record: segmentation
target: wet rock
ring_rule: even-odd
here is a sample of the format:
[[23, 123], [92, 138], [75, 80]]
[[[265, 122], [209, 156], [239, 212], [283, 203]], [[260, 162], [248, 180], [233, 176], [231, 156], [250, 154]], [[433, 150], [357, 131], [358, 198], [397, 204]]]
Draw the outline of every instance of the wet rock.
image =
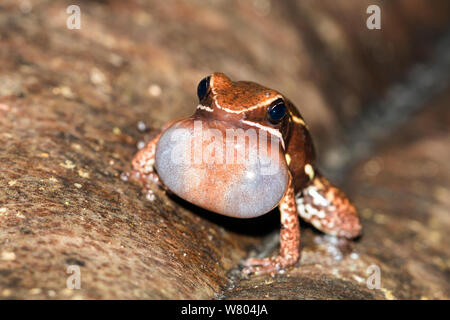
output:
[[[301, 109], [315, 133], [319, 145], [325, 145], [329, 136], [337, 136], [373, 95], [384, 91], [412, 63], [426, 57], [427, 49], [447, 23], [447, 1], [437, 1], [425, 10], [419, 9], [427, 1], [417, 1], [414, 7], [404, 0], [384, 7], [386, 27], [399, 32], [373, 33], [353, 26], [365, 25], [364, 8], [325, 3], [303, 2], [291, 10], [311, 19], [299, 24], [295, 16], [287, 16], [290, 7], [267, 1], [216, 1], [209, 7], [188, 0], [169, 3], [161, 1], [79, 1], [82, 14], [81, 30], [69, 30], [66, 26], [67, 13], [63, 3], [47, 0], [28, 2], [6, 0], [0, 4], [0, 275], [0, 298], [204, 298], [227, 297], [320, 298], [365, 298], [408, 297], [408, 281], [432, 269], [430, 286], [442, 279], [442, 268], [447, 265], [448, 253], [435, 245], [441, 241], [441, 207], [433, 208], [437, 228], [418, 223], [404, 231], [406, 237], [430, 236], [430, 253], [426, 246], [413, 254], [428, 254], [434, 263], [402, 256], [395, 238], [377, 250], [371, 243], [377, 239], [388, 239], [391, 228], [365, 217], [368, 235], [355, 244], [336, 243], [310, 230], [305, 231], [302, 267], [277, 278], [255, 278], [238, 282], [229, 272], [279, 226], [277, 211], [259, 219], [245, 221], [218, 217], [154, 189], [153, 201], [148, 201], [138, 185], [119, 177], [130, 168], [130, 161], [140, 141], [151, 136], [165, 121], [190, 114], [196, 105], [195, 88], [197, 81], [213, 71], [222, 71], [237, 79], [253, 80], [282, 91]], [[426, 209], [417, 213], [412, 206], [389, 206], [379, 199], [357, 190], [362, 182], [355, 176], [347, 184], [359, 207], [378, 212], [382, 207], [426, 222]], [[367, 291], [362, 283], [366, 266], [372, 262], [380, 264], [383, 274], [405, 262], [409, 262], [407, 275], [394, 277], [382, 286], [388, 291]], [[410, 296], [448, 297], [444, 284], [425, 288], [418, 283]], [[81, 273], [81, 290], [67, 289], [68, 266], [78, 266]], [[359, 170], [380, 171], [380, 163], [374, 162]], [[445, 189], [436, 188], [432, 196], [445, 200]], [[327, 36], [330, 25], [340, 26], [339, 32]], [[415, 27], [415, 19], [420, 19], [421, 33]], [[150, 132], [142, 132], [141, 120]], [[367, 188], [378, 189], [376, 181]], [[403, 22], [394, 22], [401, 13]]]

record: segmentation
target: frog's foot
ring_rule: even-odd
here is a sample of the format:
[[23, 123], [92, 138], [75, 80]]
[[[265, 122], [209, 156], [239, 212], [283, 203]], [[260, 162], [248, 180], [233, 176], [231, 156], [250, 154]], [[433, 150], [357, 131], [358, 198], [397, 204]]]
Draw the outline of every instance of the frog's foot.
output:
[[163, 186], [160, 180], [158, 175], [154, 172], [151, 172], [143, 174], [141, 172], [137, 171], [132, 171], [131, 174], [132, 179], [140, 183], [144, 188], [145, 189], [150, 189], [152, 184], [162, 188]]
[[245, 267], [243, 268], [242, 272], [247, 275], [252, 274], [258, 275], [270, 273], [271, 274], [279, 273], [283, 273], [285, 269], [294, 265], [295, 265], [298, 260], [297, 258], [278, 256], [267, 258], [250, 258], [245, 261], [244, 264]]
[[138, 171], [133, 171], [127, 175], [133, 180], [137, 182], [144, 187], [142, 191], [145, 195], [146, 199], [150, 201], [154, 201], [156, 197], [154, 192], [152, 189], [152, 185], [154, 186], [155, 185], [165, 192], [169, 191], [163, 184], [159, 178], [159, 176], [154, 172], [153, 172], [146, 174], [142, 174]]
[[132, 180], [137, 182], [141, 184], [144, 188], [145, 189], [149, 189], [151, 186], [151, 184], [155, 184], [159, 187], [163, 188], [163, 185], [159, 178], [159, 177], [156, 173], [152, 172], [147, 174], [143, 174], [139, 171], [133, 170], [130, 172], [123, 172], [120, 176], [120, 178], [124, 181]]

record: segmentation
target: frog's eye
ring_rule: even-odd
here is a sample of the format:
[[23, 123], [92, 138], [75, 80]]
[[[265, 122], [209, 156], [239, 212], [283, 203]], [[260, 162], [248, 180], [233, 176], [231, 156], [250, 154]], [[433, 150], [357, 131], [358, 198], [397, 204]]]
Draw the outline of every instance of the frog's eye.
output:
[[199, 83], [197, 89], [197, 93], [199, 100], [202, 100], [206, 95], [208, 91], [209, 87], [210, 80], [210, 76], [203, 78]]
[[276, 122], [274, 123], [281, 121], [285, 116], [287, 112], [287, 110], [285, 104], [280, 98], [279, 100], [277, 100], [269, 106], [267, 113], [268, 117], [271, 122]]

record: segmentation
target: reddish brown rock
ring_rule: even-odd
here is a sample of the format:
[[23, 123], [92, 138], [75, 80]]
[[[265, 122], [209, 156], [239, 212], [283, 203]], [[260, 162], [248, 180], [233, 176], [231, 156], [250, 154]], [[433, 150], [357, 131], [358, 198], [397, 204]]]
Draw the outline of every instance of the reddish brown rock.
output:
[[[81, 31], [66, 28], [66, 3], [51, 1], [6, 1], [0, 5], [0, 298], [214, 298], [222, 295], [222, 290], [238, 282], [226, 276], [248, 253], [250, 248], [261, 248], [261, 241], [278, 227], [277, 212], [257, 220], [240, 221], [214, 216], [157, 191], [154, 203], [147, 201], [137, 185], [119, 179], [121, 172], [129, 169], [137, 144], [145, 135], [137, 130], [138, 121], [144, 121], [150, 129], [158, 128], [168, 120], [191, 113], [196, 104], [195, 89], [198, 80], [214, 71], [222, 71], [237, 79], [253, 80], [282, 91], [298, 105], [315, 133], [317, 144], [324, 146], [330, 137], [344, 130], [342, 125], [351, 123], [367, 101], [382, 93], [415, 62], [424, 58], [435, 39], [448, 23], [448, 1], [436, 1], [424, 10], [425, 1], [398, 1], [384, 6], [383, 33], [365, 29], [365, 5], [352, 6], [306, 1], [293, 8], [272, 1], [269, 12], [262, 1], [217, 1], [209, 7], [190, 1], [165, 2], [161, 1], [79, 1], [82, 14]], [[362, 256], [357, 261], [357, 279], [348, 254], [337, 265], [334, 256], [340, 252], [323, 243], [313, 243], [327, 240], [309, 231], [304, 232], [303, 267], [276, 279], [254, 278], [223, 294], [227, 297], [329, 298], [448, 297], [443, 269], [448, 267], [448, 252], [436, 245], [443, 240], [442, 207], [425, 198], [421, 212], [412, 203], [388, 202], [373, 195], [381, 181], [365, 180], [357, 174], [347, 185], [361, 209], [373, 210], [366, 220], [367, 235], [353, 246]], [[371, 221], [379, 214], [387, 216], [390, 212], [406, 217], [399, 226], [406, 237], [419, 237], [426, 246], [403, 253], [395, 247], [407, 245], [393, 240], [376, 249], [372, 243], [388, 238], [395, 226]], [[387, 291], [366, 291], [360, 281], [365, 267], [372, 262], [379, 263], [387, 279], [383, 286]], [[82, 290], [66, 289], [68, 265], [80, 265]], [[430, 197], [445, 198], [445, 188], [435, 189]], [[428, 288], [418, 280], [422, 276], [432, 281]], [[408, 219], [418, 220], [412, 227], [402, 225]], [[276, 288], [269, 292], [256, 290], [255, 286]], [[299, 23], [296, 15], [286, 15], [289, 10], [305, 18]], [[398, 271], [400, 265], [409, 268], [405, 276]], [[375, 191], [365, 194], [364, 182]], [[435, 220], [424, 214], [431, 209]], [[428, 257], [433, 261], [427, 264], [421, 257]]]

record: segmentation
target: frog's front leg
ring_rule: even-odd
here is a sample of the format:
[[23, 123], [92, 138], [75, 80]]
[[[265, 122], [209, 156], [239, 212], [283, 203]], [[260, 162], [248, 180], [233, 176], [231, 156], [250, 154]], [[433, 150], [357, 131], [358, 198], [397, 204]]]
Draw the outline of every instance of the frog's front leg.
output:
[[295, 199], [294, 189], [292, 185], [292, 178], [286, 192], [279, 204], [281, 221], [280, 242], [280, 252], [278, 256], [263, 259], [253, 258], [247, 259], [244, 263], [244, 267], [243, 272], [247, 274], [261, 274], [275, 272], [293, 265], [298, 262], [300, 255], [300, 234], [299, 219]]
[[175, 121], [171, 121], [164, 125], [158, 134], [151, 140], [147, 143], [145, 147], [140, 150], [134, 157], [132, 161], [133, 170], [129, 176], [143, 185], [145, 191], [150, 191], [150, 184], [153, 183], [163, 188], [164, 187], [157, 174], [154, 170], [155, 161], [156, 149], [157, 144], [164, 131], [168, 129]]
[[150, 185], [148, 184], [152, 182], [160, 186], [161, 186], [160, 180], [154, 169], [156, 149], [156, 146], [161, 136], [161, 133], [147, 143], [147, 145], [138, 152], [135, 156], [132, 161], [133, 170], [131, 174], [132, 178], [138, 181], [143, 185], [145, 189], [149, 189]]
[[348, 198], [342, 191], [332, 184], [324, 177], [318, 174], [313, 178], [312, 182], [299, 193], [296, 199], [299, 213], [302, 218], [321, 231], [331, 235], [351, 239], [361, 235], [361, 226], [357, 212], [354, 206]]

